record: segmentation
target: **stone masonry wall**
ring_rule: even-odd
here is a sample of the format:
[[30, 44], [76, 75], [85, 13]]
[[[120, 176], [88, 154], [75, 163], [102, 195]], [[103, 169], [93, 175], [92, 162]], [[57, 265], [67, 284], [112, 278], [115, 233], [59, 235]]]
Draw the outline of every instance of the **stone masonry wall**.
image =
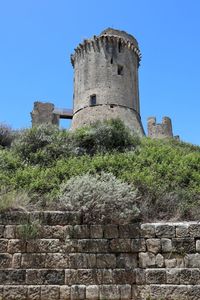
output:
[[109, 299], [123, 300], [128, 299], [159, 299], [182, 299], [200, 299], [200, 226], [199, 222], [165, 223], [114, 225], [109, 224], [101, 225], [84, 225], [81, 220], [81, 216], [75, 213], [63, 212], [34, 212], [30, 213], [20, 212], [0, 214], [0, 300], [21, 299], [37, 300], [98, 299], [104, 300]]

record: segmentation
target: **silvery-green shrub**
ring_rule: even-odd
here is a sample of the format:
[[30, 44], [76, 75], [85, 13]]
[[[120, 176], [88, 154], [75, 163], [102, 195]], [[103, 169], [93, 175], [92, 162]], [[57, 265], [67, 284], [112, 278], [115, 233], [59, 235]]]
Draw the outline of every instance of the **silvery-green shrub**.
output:
[[59, 203], [60, 207], [70, 211], [76, 211], [81, 213], [85, 223], [103, 223], [124, 224], [133, 222], [139, 217], [139, 210], [136, 205], [137, 194], [128, 183], [125, 183], [119, 180], [111, 173], [103, 173], [99, 174], [87, 174], [80, 176], [70, 178], [67, 182], [61, 185], [59, 196]]

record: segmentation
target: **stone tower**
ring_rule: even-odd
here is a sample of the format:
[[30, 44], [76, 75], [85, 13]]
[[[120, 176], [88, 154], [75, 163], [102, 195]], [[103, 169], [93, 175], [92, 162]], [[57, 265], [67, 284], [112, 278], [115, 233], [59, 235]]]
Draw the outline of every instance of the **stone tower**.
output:
[[138, 83], [138, 69], [141, 57], [137, 42], [135, 38], [123, 31], [108, 28], [98, 36], [94, 36], [92, 39], [86, 40], [75, 49], [75, 53], [71, 57], [72, 64], [74, 68], [74, 103], [72, 125], [72, 130], [99, 120], [115, 118], [119, 118], [133, 131], [142, 136], [144, 132], [140, 116], [139, 90]]

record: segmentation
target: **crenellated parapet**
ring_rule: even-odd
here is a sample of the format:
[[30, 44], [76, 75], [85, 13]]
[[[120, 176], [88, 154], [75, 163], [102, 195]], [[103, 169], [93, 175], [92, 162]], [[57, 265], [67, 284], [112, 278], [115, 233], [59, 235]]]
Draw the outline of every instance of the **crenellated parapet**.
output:
[[[157, 123], [155, 117], [149, 117], [148, 120], [148, 136], [152, 138], [162, 139], [163, 138], [174, 138], [172, 128], [172, 123], [170, 118], [168, 117], [163, 117], [162, 119], [162, 123]], [[178, 138], [176, 137], [175, 137], [176, 139]]]
[[134, 42], [135, 38], [134, 40], [125, 39], [124, 37], [120, 37], [117, 35], [111, 34], [113, 35], [102, 34], [99, 36], [95, 36], [94, 35], [92, 39], [86, 39], [75, 48], [74, 51], [75, 51], [73, 55], [71, 55], [71, 61], [73, 68], [77, 59], [84, 57], [85, 54], [91, 51], [100, 52], [100, 48], [107, 49], [112, 44], [114, 48], [119, 49], [120, 49], [122, 52], [124, 48], [126, 48], [132, 51], [137, 56], [138, 60], [138, 67], [141, 60], [142, 55], [138, 47], [137, 42]]
[[136, 132], [143, 137], [144, 133], [141, 121], [140, 114], [139, 92], [138, 73], [138, 69], [141, 58], [141, 55], [137, 41], [133, 36], [124, 31], [108, 28], [97, 36], [94, 36], [90, 39], [85, 39], [82, 43], [77, 46], [74, 53], [71, 57], [71, 61], [74, 68], [74, 113], [72, 123], [72, 130], [97, 121], [102, 121], [106, 119], [119, 118], [134, 132]]

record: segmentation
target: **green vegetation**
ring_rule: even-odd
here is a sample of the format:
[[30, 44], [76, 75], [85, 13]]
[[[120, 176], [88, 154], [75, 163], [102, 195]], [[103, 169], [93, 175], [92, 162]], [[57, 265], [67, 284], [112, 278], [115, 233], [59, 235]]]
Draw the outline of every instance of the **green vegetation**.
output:
[[[6, 195], [11, 192], [18, 193], [24, 192], [28, 194], [30, 207], [44, 208], [55, 207], [58, 199], [62, 200], [61, 192], [64, 196], [63, 185], [74, 187], [73, 183], [78, 179], [81, 183], [81, 176], [88, 174], [97, 179], [99, 173], [111, 173], [115, 178], [116, 184], [125, 183], [132, 187], [134, 194], [134, 205], [140, 209], [140, 215], [143, 220], [170, 219], [199, 219], [200, 215], [200, 147], [173, 140], [152, 140], [148, 138], [139, 138], [131, 135], [128, 129], [118, 120], [112, 120], [102, 123], [97, 123], [92, 126], [83, 128], [73, 133], [61, 130], [53, 126], [39, 126], [19, 132], [10, 146], [1, 144], [0, 153], [0, 211], [12, 206], [12, 201], [5, 202]], [[63, 206], [67, 205], [63, 199]]]

